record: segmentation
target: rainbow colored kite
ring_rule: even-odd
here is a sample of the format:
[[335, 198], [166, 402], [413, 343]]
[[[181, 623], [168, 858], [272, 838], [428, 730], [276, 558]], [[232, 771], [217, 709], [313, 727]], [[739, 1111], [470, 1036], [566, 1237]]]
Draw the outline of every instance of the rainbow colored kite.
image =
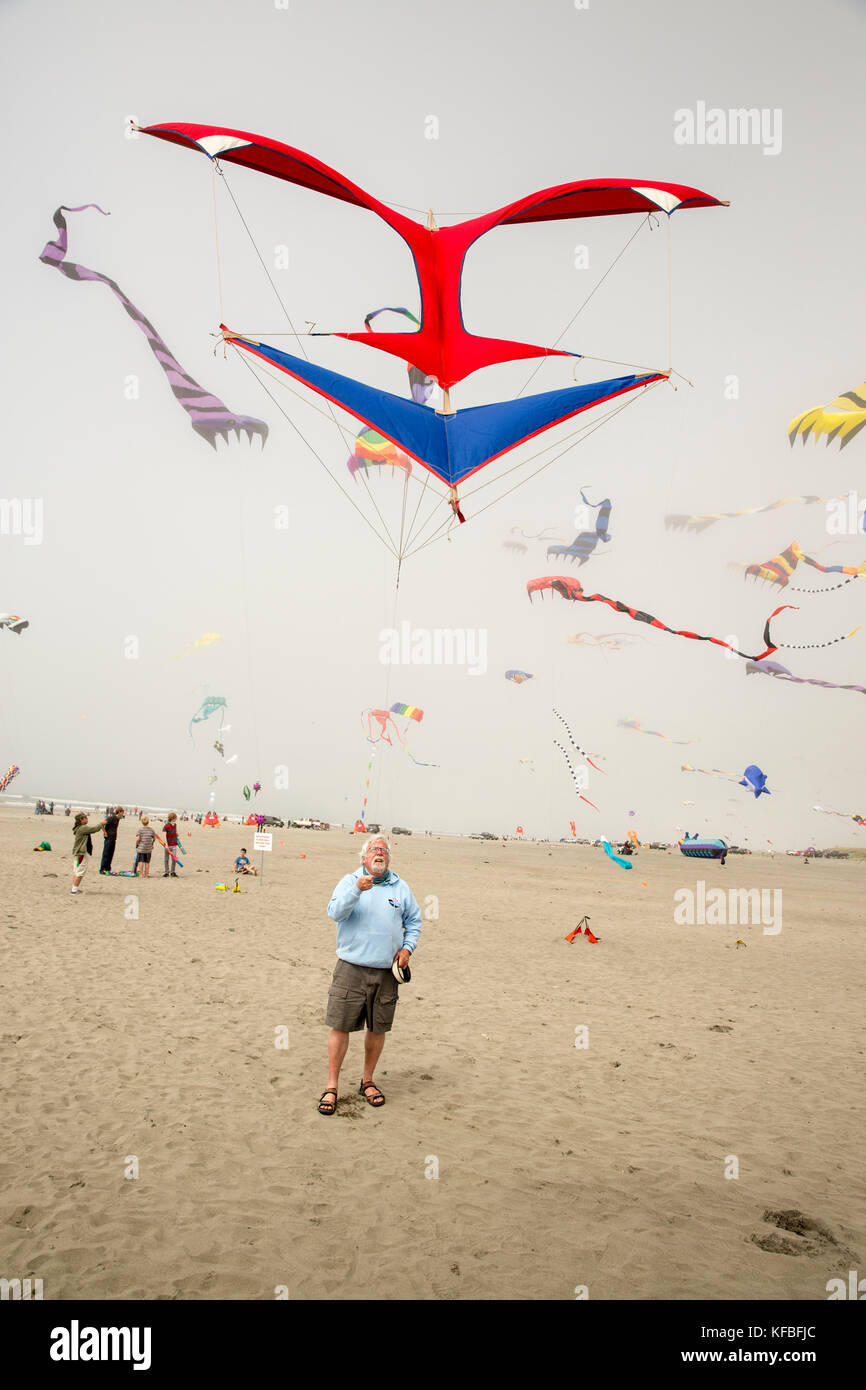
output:
[[372, 428], [363, 431], [357, 436], [354, 449], [347, 462], [348, 471], [354, 476], [360, 470], [368, 471], [371, 466], [388, 466], [400, 468], [408, 478], [412, 472], [411, 462], [407, 455], [389, 440]]
[[417, 707], [410, 705], [397, 702], [390, 707], [390, 712], [415, 721], [420, 723], [423, 718], [424, 711]]

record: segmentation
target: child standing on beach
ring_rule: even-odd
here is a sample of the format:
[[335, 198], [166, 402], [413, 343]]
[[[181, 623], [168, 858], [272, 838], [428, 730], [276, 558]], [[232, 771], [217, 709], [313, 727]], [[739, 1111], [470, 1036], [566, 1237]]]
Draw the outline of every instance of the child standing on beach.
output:
[[75, 815], [73, 827], [73, 878], [71, 892], [76, 895], [80, 891], [80, 884], [87, 868], [87, 857], [92, 854], [92, 845], [90, 836], [103, 828], [104, 821], [89, 826], [87, 813], [81, 812]]
[[155, 833], [149, 825], [149, 817], [145, 815], [141, 817], [141, 828], [136, 836], [137, 862], [137, 876], [149, 877], [149, 873], [151, 854], [155, 838]]
[[165, 838], [164, 857], [164, 877], [171, 876], [177, 877], [176, 871], [179, 858], [178, 841], [177, 814], [172, 811], [163, 827], [163, 833]]

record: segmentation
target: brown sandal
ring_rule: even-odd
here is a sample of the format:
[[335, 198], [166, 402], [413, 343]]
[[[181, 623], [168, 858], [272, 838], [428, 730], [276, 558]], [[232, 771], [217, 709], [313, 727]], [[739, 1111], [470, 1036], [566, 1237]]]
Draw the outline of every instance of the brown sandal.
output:
[[[337, 1100], [337, 1092], [336, 1088], [328, 1088], [322, 1093], [317, 1106], [319, 1113], [326, 1116], [332, 1116], [335, 1112]], [[326, 1101], [325, 1096], [333, 1095], [334, 1101]]]
[[[359, 1092], [369, 1104], [375, 1108], [380, 1108], [386, 1103], [384, 1095], [375, 1083], [371, 1080], [365, 1083], [362, 1078]], [[373, 1096], [367, 1096], [366, 1092], [372, 1088], [377, 1093]]]

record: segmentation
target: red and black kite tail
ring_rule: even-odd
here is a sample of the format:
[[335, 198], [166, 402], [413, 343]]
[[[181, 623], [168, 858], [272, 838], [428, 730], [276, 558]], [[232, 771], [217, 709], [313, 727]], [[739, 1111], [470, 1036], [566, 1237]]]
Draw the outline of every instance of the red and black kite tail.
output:
[[578, 580], [567, 576], [547, 576], [527, 582], [527, 592], [531, 600], [533, 593], [549, 589], [572, 601], [591, 602], [601, 602], [636, 621], [684, 638], [706, 642], [722, 647], [747, 660], [761, 660], [780, 648], [772, 641], [770, 625], [774, 617], [787, 609], [794, 609], [795, 605], [783, 605], [775, 609], [769, 616], [765, 624], [763, 637], [766, 645], [764, 651], [754, 657], [741, 651], [722, 639], [686, 630], [673, 629], [648, 613], [630, 606], [621, 601], [599, 594], [585, 594]]

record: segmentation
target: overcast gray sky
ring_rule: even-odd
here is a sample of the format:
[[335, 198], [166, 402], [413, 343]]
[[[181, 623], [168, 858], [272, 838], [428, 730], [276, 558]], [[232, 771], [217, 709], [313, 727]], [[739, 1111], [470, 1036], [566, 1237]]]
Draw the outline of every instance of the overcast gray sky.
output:
[[[262, 810], [350, 820], [360, 809], [369, 754], [360, 711], [399, 700], [425, 710], [409, 737], [416, 767], [399, 747], [377, 746], [368, 813], [387, 825], [542, 834], [638, 834], [671, 839], [676, 824], [759, 845], [851, 842], [866, 832], [810, 811], [813, 804], [863, 813], [862, 695], [746, 676], [743, 661], [625, 620], [604, 606], [527, 600], [526, 580], [560, 570], [534, 541], [522, 555], [503, 548], [513, 526], [570, 540], [581, 484], [592, 500], [612, 498], [611, 542], [576, 573], [584, 587], [757, 652], [766, 615], [787, 596], [746, 582], [728, 563], [764, 561], [795, 540], [826, 564], [866, 560], [863, 532], [831, 546], [822, 504], [720, 522], [699, 536], [665, 531], [664, 514], [739, 510], [797, 494], [864, 491], [864, 433], [847, 448], [787, 444], [788, 419], [863, 380], [862, 3], [629, 4], [610, 0], [456, 4], [201, 0], [125, 7], [85, 0], [74, 6], [5, 2], [0, 10], [7, 200], [3, 219], [5, 452], [0, 497], [42, 504], [42, 543], [0, 534], [0, 609], [31, 618], [22, 637], [0, 631], [0, 762], [22, 767], [14, 792], [196, 806], [241, 811], [243, 783], [263, 782]], [[600, 175], [690, 183], [732, 203], [672, 217], [673, 366], [693, 385], [661, 386], [480, 516], [467, 504], [468, 524], [405, 562], [395, 614], [414, 629], [465, 629], [486, 641], [486, 665], [382, 666], [379, 637], [394, 617], [394, 562], [240, 361], [213, 349], [218, 320], [267, 339], [287, 324], [223, 188], [217, 188], [218, 279], [211, 170], [205, 157], [125, 132], [128, 116], [142, 124], [199, 120], [261, 133], [308, 151], [380, 198], [454, 220], [564, 181]], [[404, 244], [370, 213], [240, 169], [228, 169], [231, 186], [294, 321], [353, 331], [381, 304], [418, 305], [414, 272]], [[639, 223], [636, 217], [498, 229], [470, 251], [463, 281], [464, 320], [471, 331], [553, 344]], [[563, 339], [565, 347], [608, 359], [666, 367], [665, 230], [643, 229]], [[270, 439], [210, 446], [193, 433], [138, 329], [104, 285], [72, 283], [38, 261], [58, 206], [93, 202], [111, 212], [71, 215], [69, 258], [116, 279], [196, 380], [235, 411], [267, 420]], [[819, 644], [864, 620], [865, 580], [830, 593], [800, 596], [774, 629], [781, 641]], [[680, 144], [676, 112], [747, 107], [767, 111], [764, 143]], [[866, 685], [866, 632], [825, 650], [777, 653], [796, 675]], [[278, 390], [280, 403], [356, 501], [367, 496], [344, 467], [350, 446], [310, 402]], [[400, 393], [406, 389], [400, 362], [337, 339], [312, 339], [311, 354], [333, 368]], [[585, 749], [606, 759], [585, 792], [601, 811], [579, 804], [559, 752], [556, 705]], [[456, 407], [515, 396], [532, 363], [481, 371], [454, 389]], [[756, 802], [745, 789], [680, 771], [681, 762], [736, 771], [758, 762], [774, 795]], [[226, 766], [212, 748], [218, 720], [187, 727], [208, 694], [227, 700]], [[399, 514], [403, 479], [386, 472], [369, 483], [384, 516]], [[565, 642], [578, 632], [627, 632], [638, 640], [617, 652]], [[530, 389], [571, 385], [571, 363], [547, 361]], [[691, 745], [679, 747], [616, 726], [628, 716]], [[535, 674], [520, 686], [503, 679], [509, 666]], [[621, 370], [582, 366], [580, 380]], [[209, 631], [223, 642], [191, 649]]]

